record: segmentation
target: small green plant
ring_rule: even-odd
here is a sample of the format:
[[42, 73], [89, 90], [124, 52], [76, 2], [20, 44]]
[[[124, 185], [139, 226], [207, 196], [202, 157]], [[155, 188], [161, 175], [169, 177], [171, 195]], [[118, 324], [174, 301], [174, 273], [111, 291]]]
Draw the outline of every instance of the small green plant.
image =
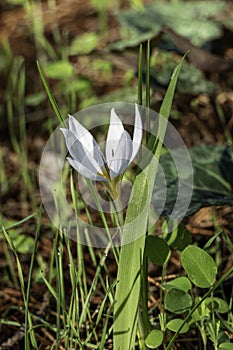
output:
[[[164, 236], [160, 237], [147, 233], [147, 226], [150, 212], [149, 207], [158, 163], [148, 157], [144, 171], [138, 173], [134, 181], [133, 187], [123, 226], [119, 228], [121, 235], [121, 249], [115, 249], [111, 240], [106, 248], [93, 283], [84, 303], [79, 322], [80, 326], [86, 320], [89, 312], [87, 306], [90, 301], [90, 297], [96, 286], [96, 279], [101, 278], [101, 270], [112, 247], [118, 267], [117, 279], [112, 287], [105, 288], [106, 296], [111, 301], [111, 305], [107, 313], [106, 323], [109, 321], [109, 315], [113, 312], [114, 321], [108, 332], [104, 333], [104, 337], [99, 344], [103, 345], [112, 332], [114, 349], [134, 349], [137, 339], [140, 349], [151, 348], [156, 348], [163, 345], [166, 350], [171, 349], [178, 335], [185, 335], [192, 327], [197, 327], [201, 334], [204, 348], [206, 349], [208, 339], [213, 343], [216, 349], [223, 343], [229, 342], [228, 338], [219, 336], [223, 331], [217, 312], [228, 310], [228, 306], [224, 300], [214, 296], [214, 292], [231, 273], [232, 269], [226, 272], [220, 279], [216, 280], [218, 268], [211, 256], [203, 249], [191, 244], [191, 237], [188, 231], [180, 225], [168, 234], [165, 229], [169, 226], [164, 225]], [[154, 153], [156, 160], [160, 158], [166, 127], [166, 121], [169, 116], [178, 76], [182, 65], [182, 60], [175, 70], [159, 113], [165, 117], [158, 130], [157, 138], [151, 136], [150, 129], [147, 129], [146, 142]], [[147, 270], [147, 260], [162, 267], [162, 281], [160, 293], [160, 304], [158, 318], [160, 326], [155, 328], [151, 325], [150, 314], [147, 308], [148, 297]], [[58, 291], [55, 291], [44, 276], [43, 279], [58, 304], [58, 316], [62, 311], [63, 319], [67, 319], [64, 292], [61, 255], [60, 253], [56, 263], [59, 272]], [[187, 276], [181, 275], [166, 284], [164, 278], [171, 254], [171, 247], [180, 252], [181, 265]], [[41, 77], [56, 114], [64, 126], [64, 121], [45, 79], [42, 69], [38, 63]], [[75, 139], [73, 147], [66, 131], [65, 136], [67, 146], [73, 158], [80, 147], [85, 147]], [[111, 180], [110, 169], [106, 162], [104, 171], [95, 170], [95, 177], [101, 181], [101, 175], [107, 183]], [[140, 50], [139, 65], [139, 78], [138, 101], [142, 104], [142, 50]], [[147, 73], [146, 92], [146, 105], [150, 106], [150, 75]], [[193, 286], [209, 290], [202, 296], [193, 295]], [[102, 213], [101, 207], [92, 184], [88, 182], [90, 188], [99, 209]], [[150, 44], [147, 48], [147, 71], [150, 70]], [[77, 195], [72, 183], [74, 206], [78, 215], [77, 208], [75, 204]], [[138, 221], [134, 219], [145, 209], [146, 215]], [[58, 331], [62, 326], [58, 317], [57, 322], [57, 343], [59, 340]], [[91, 159], [87, 152], [87, 147], [85, 166], [89, 166]], [[137, 232], [141, 232], [139, 239], [128, 240]], [[76, 126], [75, 131], [76, 135], [85, 129], [81, 126]], [[101, 214], [107, 232], [109, 227], [104, 214]], [[110, 186], [105, 187], [111, 197], [115, 197]], [[71, 166], [79, 170], [80, 160]], [[117, 225], [123, 220], [116, 216], [114, 220]], [[74, 128], [69, 121], [70, 133]], [[60, 238], [59, 251], [63, 250]], [[80, 169], [84, 176], [88, 177], [84, 170]], [[94, 330], [90, 335], [98, 337]], [[150, 127], [150, 121], [146, 119], [148, 128]], [[204, 318], [198, 313], [204, 311]], [[76, 274], [74, 270], [72, 274]]]

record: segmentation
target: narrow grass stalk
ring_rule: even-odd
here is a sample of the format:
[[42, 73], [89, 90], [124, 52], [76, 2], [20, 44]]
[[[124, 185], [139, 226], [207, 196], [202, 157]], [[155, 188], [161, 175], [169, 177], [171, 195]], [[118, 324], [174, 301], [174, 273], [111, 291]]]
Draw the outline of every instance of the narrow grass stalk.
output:
[[[25, 349], [28, 349], [29, 347], [28, 324], [29, 306], [30, 296], [30, 292], [32, 277], [33, 268], [34, 264], [35, 256], [37, 248], [37, 244], [39, 236], [41, 224], [42, 206], [41, 204], [38, 211], [38, 218], [37, 222], [36, 231], [33, 249], [31, 259], [30, 265], [28, 278], [28, 282], [26, 296], [25, 315], [25, 327], [24, 325], [25, 331]], [[35, 346], [35, 344], [32, 345]], [[32, 340], [33, 342], [33, 337]]]
[[[142, 44], [140, 44], [139, 51], [138, 68], [138, 93], [137, 100], [139, 105], [142, 105], [143, 101], [143, 82], [142, 73], [143, 55]], [[138, 154], [138, 159], [141, 160], [142, 156], [142, 147], [140, 147]]]
[[60, 236], [61, 235], [57, 234], [56, 245], [55, 261], [56, 265], [57, 277], [57, 285], [56, 283], [57, 291], [57, 304], [56, 323], [56, 328], [57, 326], [56, 335], [56, 350], [59, 350], [59, 345], [61, 329], [61, 310], [62, 306], [61, 295], [61, 284], [60, 277], [61, 273], [60, 273], [59, 254], [58, 250], [59, 246]]
[[6, 241], [3, 241], [3, 250], [7, 264], [7, 265], [9, 269], [9, 280], [12, 280], [13, 286], [16, 289], [20, 288], [19, 287], [19, 283], [18, 281], [16, 272], [12, 263], [12, 254], [9, 250], [8, 245]]
[[97, 267], [95, 275], [88, 293], [88, 295], [86, 299], [85, 304], [83, 308], [82, 312], [80, 316], [79, 322], [79, 326], [80, 328], [82, 324], [86, 313], [87, 311], [87, 305], [89, 304], [91, 296], [96, 288], [99, 277], [101, 272], [104, 265], [110, 249], [111, 249], [111, 244], [109, 241], [109, 243], [105, 249], [103, 254]]
[[[24, 278], [22, 269], [18, 255], [18, 254], [13, 242], [4, 228], [2, 228], [4, 236], [9, 245], [13, 252], [15, 256], [17, 266], [18, 276], [22, 294], [23, 299], [25, 307], [25, 311], [26, 309], [27, 308], [27, 314], [28, 322], [30, 329], [30, 338], [34, 349], [38, 349], [36, 339], [33, 328], [30, 312], [29, 311], [26, 305], [27, 305], [25, 291]], [[29, 342], [27, 342], [27, 346], [25, 349], [25, 350], [29, 350], [30, 348]]]
[[[32, 214], [28, 216], [23, 219], [18, 221], [15, 223], [4, 228], [6, 232], [7, 231], [11, 229], [13, 229], [19, 226], [29, 220], [37, 215], [37, 213], [33, 213], [35, 214]], [[3, 231], [3, 228], [0, 228], [0, 233], [4, 232]]]
[[113, 251], [114, 257], [117, 263], [118, 263], [119, 259], [119, 253], [118, 248], [114, 246], [110, 232], [103, 210], [101, 206], [101, 204], [98, 199], [98, 197], [96, 193], [95, 187], [94, 187], [92, 182], [86, 179], [86, 181], [88, 185], [92, 195], [95, 201], [95, 203], [99, 212], [103, 223], [107, 233], [110, 244], [111, 247]]
[[148, 143], [150, 132], [150, 115], [149, 111], [150, 105], [150, 41], [149, 39], [147, 43], [146, 54], [146, 106], [148, 109], [146, 113], [146, 143]]
[[138, 69], [138, 98], [137, 98], [139, 106], [140, 105], [142, 105], [142, 88], [143, 84], [142, 77], [142, 44], [140, 44], [139, 51]]
[[42, 81], [47, 94], [49, 98], [51, 104], [58, 119], [61, 124], [65, 127], [65, 123], [63, 118], [61, 114], [56, 101], [53, 95], [47, 82], [44, 74], [39, 62], [37, 60], [37, 67]]

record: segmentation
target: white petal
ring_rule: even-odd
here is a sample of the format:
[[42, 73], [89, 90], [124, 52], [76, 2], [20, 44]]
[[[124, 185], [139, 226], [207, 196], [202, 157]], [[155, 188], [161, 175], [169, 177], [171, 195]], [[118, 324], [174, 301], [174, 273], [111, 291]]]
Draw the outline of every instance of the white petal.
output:
[[97, 173], [101, 171], [101, 167], [104, 166], [104, 162], [102, 153], [100, 150], [98, 145], [96, 145], [97, 151], [95, 151], [95, 153], [100, 152], [99, 158], [101, 159], [101, 163], [100, 165], [93, 156], [93, 152], [90, 153], [83, 145], [70, 130], [61, 128], [62, 133], [63, 132], [65, 139], [66, 145], [68, 149], [70, 154], [76, 162], [77, 161], [83, 164], [83, 166], [87, 168], [91, 171], [97, 174]]
[[93, 172], [89, 169], [84, 166], [82, 162], [81, 164], [79, 161], [71, 159], [72, 158], [67, 158], [67, 159], [70, 164], [78, 173], [87, 178], [94, 181], [108, 181], [105, 178], [98, 175], [94, 172]]
[[106, 159], [108, 164], [110, 162], [115, 155], [118, 144], [121, 137], [124, 132], [124, 128], [122, 123], [120, 119], [118, 117], [116, 113], [114, 108], [112, 108], [110, 118], [110, 122], [106, 143]]
[[103, 156], [98, 145], [96, 141], [90, 132], [84, 127], [71, 115], [69, 115], [69, 129], [81, 143], [83, 146], [92, 156], [97, 162], [100, 166], [103, 166]]
[[113, 178], [123, 173], [128, 166], [129, 164], [132, 153], [132, 141], [130, 136], [127, 131], [124, 130], [120, 139], [119, 141], [118, 139], [118, 144], [114, 155], [111, 160], [110, 158], [108, 161], [108, 165], [110, 169], [110, 177]]
[[133, 147], [132, 154], [130, 160], [130, 162], [132, 162], [138, 152], [139, 148], [140, 148], [143, 134], [143, 130], [141, 118], [137, 103], [136, 105], [135, 103], [135, 121], [134, 126], [133, 143]]

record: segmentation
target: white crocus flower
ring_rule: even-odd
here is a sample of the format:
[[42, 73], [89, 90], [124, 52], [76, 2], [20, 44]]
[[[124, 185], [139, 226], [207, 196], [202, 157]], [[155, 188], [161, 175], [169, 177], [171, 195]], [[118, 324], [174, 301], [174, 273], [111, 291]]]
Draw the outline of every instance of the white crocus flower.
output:
[[122, 123], [116, 113], [114, 108], [112, 108], [110, 118], [110, 124], [107, 136], [105, 151], [105, 157], [103, 154], [99, 146], [89, 131], [78, 122], [73, 116], [69, 115], [68, 128], [61, 128], [65, 138], [66, 145], [72, 158], [68, 157], [67, 159], [72, 167], [85, 177], [91, 180], [104, 182], [106, 187], [114, 199], [117, 197], [116, 185], [126, 169], [135, 157], [141, 144], [142, 136], [142, 123], [137, 104], [135, 104], [135, 118], [133, 139], [124, 128]]

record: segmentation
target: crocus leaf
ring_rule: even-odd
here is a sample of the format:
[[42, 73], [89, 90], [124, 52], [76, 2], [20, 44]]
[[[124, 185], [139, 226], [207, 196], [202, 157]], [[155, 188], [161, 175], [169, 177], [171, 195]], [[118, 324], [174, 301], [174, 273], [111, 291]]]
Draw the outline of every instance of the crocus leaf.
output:
[[[136, 333], [138, 308], [141, 282], [141, 271], [142, 267], [148, 216], [151, 197], [155, 178], [157, 170], [157, 162], [152, 161], [143, 172], [139, 173], [135, 180], [126, 215], [125, 224], [122, 235], [123, 240], [121, 249], [118, 270], [114, 314], [113, 339], [114, 349], [126, 349], [130, 350], [134, 349]], [[159, 113], [167, 120], [169, 117], [177, 81], [183, 60], [178, 65], [173, 73], [172, 78], [165, 96]], [[155, 151], [155, 158], [159, 159], [162, 148], [162, 141], [164, 138], [166, 128], [160, 128], [160, 142]], [[128, 237], [135, 237], [135, 232], [140, 232], [140, 237], [126, 244]], [[148, 214], [142, 216], [141, 220], [134, 220], [142, 211], [144, 208], [148, 209], [144, 212]]]

